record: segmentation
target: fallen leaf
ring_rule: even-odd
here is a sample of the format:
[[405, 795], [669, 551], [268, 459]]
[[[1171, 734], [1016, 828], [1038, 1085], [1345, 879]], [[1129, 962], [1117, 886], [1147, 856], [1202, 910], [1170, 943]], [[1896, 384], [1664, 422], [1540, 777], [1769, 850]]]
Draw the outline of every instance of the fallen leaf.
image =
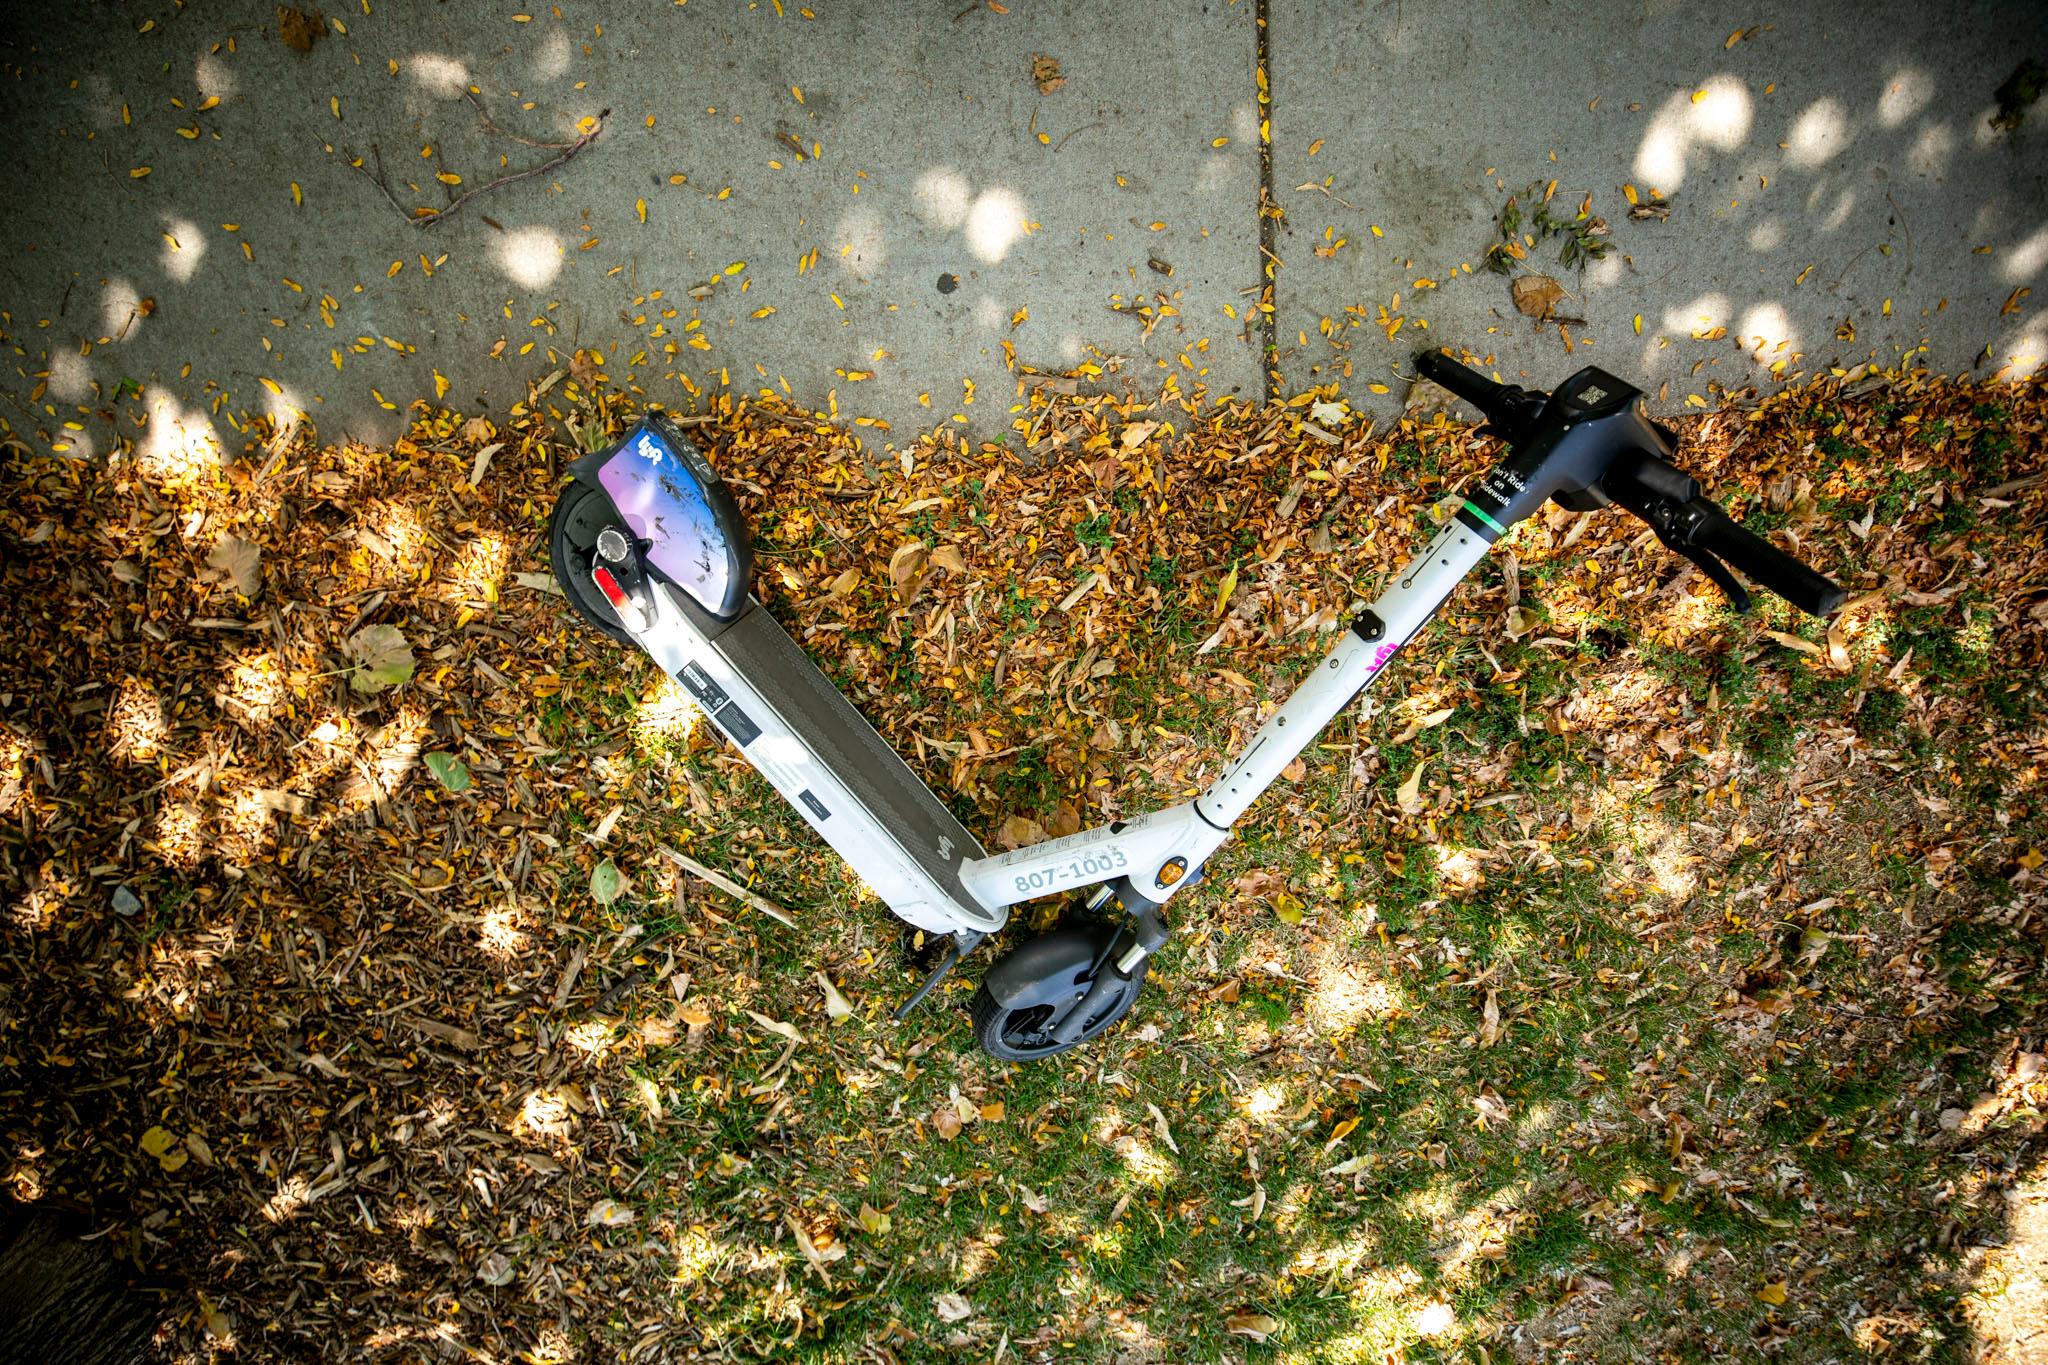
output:
[[1788, 1301], [1789, 1289], [1787, 1282], [1781, 1280], [1769, 1283], [1758, 1291], [1756, 1297], [1761, 1301], [1774, 1306], [1782, 1306]]
[[449, 792], [458, 793], [469, 789], [472, 785], [471, 775], [465, 764], [456, 756], [442, 751], [424, 755], [423, 761], [431, 775]]
[[934, 1311], [942, 1321], [951, 1322], [961, 1321], [973, 1315], [974, 1310], [971, 1304], [960, 1294], [953, 1292], [946, 1292], [934, 1296], [933, 1301]]
[[1229, 1316], [1225, 1323], [1227, 1333], [1246, 1337], [1263, 1343], [1281, 1330], [1283, 1324], [1275, 1318], [1261, 1314], [1237, 1313]]
[[1566, 292], [1554, 278], [1541, 275], [1526, 275], [1514, 279], [1511, 288], [1513, 301], [1517, 309], [1526, 316], [1540, 320], [1549, 318], [1558, 302], [1564, 298]]
[[502, 1251], [492, 1251], [479, 1262], [476, 1272], [476, 1278], [493, 1287], [502, 1287], [512, 1280], [515, 1271], [512, 1262]]
[[1500, 1039], [1502, 1031], [1497, 992], [1489, 988], [1484, 1001], [1481, 1026], [1479, 1034], [1479, 1043], [1482, 1048], [1489, 1048], [1495, 1045]]
[[1352, 413], [1345, 402], [1317, 401], [1311, 405], [1310, 416], [1312, 421], [1331, 427], [1340, 427], [1351, 420]]
[[318, 9], [308, 13], [291, 6], [278, 5], [276, 14], [280, 40], [290, 49], [302, 53], [309, 52], [316, 41], [324, 35], [325, 30], [323, 17]]
[[1031, 77], [1041, 95], [1051, 95], [1066, 83], [1058, 60], [1043, 53], [1031, 55]]
[[635, 1211], [613, 1199], [605, 1198], [597, 1201], [592, 1205], [586, 1217], [586, 1225], [613, 1228], [625, 1227], [635, 1222], [637, 1218]]
[[873, 1236], [881, 1236], [889, 1232], [892, 1226], [892, 1218], [888, 1214], [875, 1209], [864, 1202], [858, 1211], [858, 1221], [863, 1230]]
[[1419, 761], [1409, 777], [1397, 791], [1397, 800], [1399, 807], [1404, 814], [1411, 815], [1418, 814], [1422, 808], [1420, 796], [1420, 781], [1427, 760]]
[[960, 1134], [964, 1126], [960, 1117], [949, 1101], [936, 1108], [931, 1117], [931, 1125], [941, 1138], [949, 1141]]
[[762, 1028], [791, 1042], [801, 1045], [807, 1041], [804, 1035], [792, 1025], [786, 1022], [777, 1020], [756, 1011], [749, 1009], [745, 1011], [754, 1022]]
[[852, 1017], [855, 1010], [826, 974], [820, 970], [813, 975], [824, 995], [825, 1010], [829, 1018], [835, 1021], [839, 1021]]
[[413, 652], [400, 629], [389, 625], [373, 625], [358, 632], [347, 641], [346, 651], [355, 662], [349, 681], [352, 689], [365, 693], [374, 693], [405, 682], [413, 676], [416, 664]]
[[222, 537], [208, 554], [206, 562], [209, 577], [227, 583], [244, 597], [254, 598], [263, 586], [260, 567], [261, 553], [259, 546], [229, 534]]
[[609, 906], [622, 895], [625, 880], [612, 858], [606, 857], [593, 868], [589, 882], [589, 888], [592, 896], [601, 906]]

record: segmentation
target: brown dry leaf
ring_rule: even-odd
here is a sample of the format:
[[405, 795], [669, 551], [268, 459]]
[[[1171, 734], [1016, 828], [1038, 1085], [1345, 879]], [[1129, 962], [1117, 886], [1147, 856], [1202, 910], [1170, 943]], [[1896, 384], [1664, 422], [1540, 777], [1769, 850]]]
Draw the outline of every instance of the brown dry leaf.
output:
[[1012, 815], [1005, 818], [998, 830], [996, 842], [999, 848], [1006, 850], [1026, 847], [1043, 842], [1048, 838], [1047, 832], [1039, 822], [1024, 816]]
[[262, 588], [261, 549], [252, 543], [230, 535], [221, 537], [207, 557], [205, 577], [227, 583], [243, 596], [254, 598]]
[[929, 564], [932, 568], [944, 570], [950, 574], [958, 575], [966, 572], [966, 563], [963, 551], [957, 545], [943, 544], [932, 550], [929, 559]]
[[964, 1320], [973, 1315], [974, 1309], [965, 1297], [955, 1292], [946, 1292], [934, 1296], [933, 1303], [935, 1312], [940, 1319], [946, 1322], [956, 1322]]
[[964, 1126], [962, 1120], [949, 1100], [939, 1105], [932, 1113], [930, 1121], [932, 1127], [941, 1138], [949, 1141], [960, 1134]]
[[1050, 95], [1060, 89], [1066, 82], [1061, 72], [1061, 65], [1057, 59], [1045, 54], [1038, 53], [1031, 56], [1031, 77], [1041, 95]]
[[289, 48], [300, 53], [309, 52], [314, 43], [325, 34], [324, 16], [316, 9], [309, 13], [288, 5], [278, 5], [276, 14], [280, 40]]
[[1552, 277], [1540, 275], [1526, 275], [1514, 279], [1511, 288], [1513, 301], [1517, 309], [1526, 316], [1540, 320], [1549, 319], [1557, 304], [1566, 296], [1562, 286]]
[[1815, 642], [1788, 633], [1775, 630], [1764, 630], [1763, 635], [1786, 647], [1803, 653], [1817, 655], [1823, 653], [1823, 647]]
[[1422, 806], [1420, 794], [1420, 783], [1423, 770], [1426, 764], [1425, 760], [1418, 762], [1408, 778], [1397, 791], [1397, 800], [1399, 807], [1403, 813], [1411, 816], [1420, 813]]
[[1228, 1316], [1225, 1325], [1227, 1333], [1247, 1337], [1255, 1341], [1264, 1342], [1281, 1330], [1282, 1324], [1275, 1318], [1263, 1314], [1238, 1313]]
[[890, 579], [895, 588], [899, 602], [908, 605], [921, 579], [928, 556], [928, 548], [922, 541], [909, 541], [900, 545], [892, 555], [888, 570]]
[[1484, 1000], [1481, 1025], [1478, 1040], [1481, 1048], [1489, 1048], [1498, 1043], [1502, 1035], [1501, 1020], [1497, 992], [1489, 988]]

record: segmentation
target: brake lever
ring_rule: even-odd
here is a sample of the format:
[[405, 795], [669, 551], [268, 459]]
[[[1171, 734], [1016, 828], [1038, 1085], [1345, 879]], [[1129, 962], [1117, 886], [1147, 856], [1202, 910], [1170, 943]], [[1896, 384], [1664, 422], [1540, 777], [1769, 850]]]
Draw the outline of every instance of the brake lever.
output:
[[[1746, 614], [1753, 606], [1751, 595], [1720, 558], [1710, 550], [1692, 543], [1692, 537], [1704, 521], [1712, 504], [1696, 495], [1682, 502], [1672, 497], [1654, 496], [1647, 499], [1637, 515], [1651, 528], [1665, 547], [1699, 567], [1721, 591], [1735, 613]], [[1686, 484], [1696, 489], [1696, 484], [1686, 477]]]

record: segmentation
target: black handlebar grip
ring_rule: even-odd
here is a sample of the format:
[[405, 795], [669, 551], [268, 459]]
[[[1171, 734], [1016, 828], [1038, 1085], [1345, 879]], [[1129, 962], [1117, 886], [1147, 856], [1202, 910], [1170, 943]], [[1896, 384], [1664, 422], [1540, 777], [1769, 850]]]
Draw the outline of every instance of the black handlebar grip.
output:
[[1418, 353], [1414, 362], [1419, 373], [1477, 407], [1490, 418], [1497, 418], [1497, 411], [1506, 395], [1506, 388], [1440, 351], [1431, 350]]
[[1846, 589], [1732, 520], [1717, 507], [1692, 536], [1691, 543], [1711, 552], [1759, 586], [1778, 595], [1807, 613], [1824, 617], [1836, 611], [1848, 597]]

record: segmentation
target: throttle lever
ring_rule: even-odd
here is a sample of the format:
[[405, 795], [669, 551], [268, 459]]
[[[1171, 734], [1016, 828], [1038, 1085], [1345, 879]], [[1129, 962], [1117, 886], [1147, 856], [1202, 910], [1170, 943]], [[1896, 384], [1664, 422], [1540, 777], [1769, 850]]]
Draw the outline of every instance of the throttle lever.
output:
[[1693, 542], [1693, 538], [1718, 510], [1711, 501], [1698, 494], [1696, 480], [1667, 464], [1658, 473], [1668, 472], [1669, 477], [1657, 480], [1675, 493], [1690, 489], [1690, 497], [1650, 495], [1631, 507], [1651, 528], [1666, 547], [1699, 567], [1727, 598], [1733, 611], [1745, 615], [1753, 605], [1751, 596], [1715, 552]]

